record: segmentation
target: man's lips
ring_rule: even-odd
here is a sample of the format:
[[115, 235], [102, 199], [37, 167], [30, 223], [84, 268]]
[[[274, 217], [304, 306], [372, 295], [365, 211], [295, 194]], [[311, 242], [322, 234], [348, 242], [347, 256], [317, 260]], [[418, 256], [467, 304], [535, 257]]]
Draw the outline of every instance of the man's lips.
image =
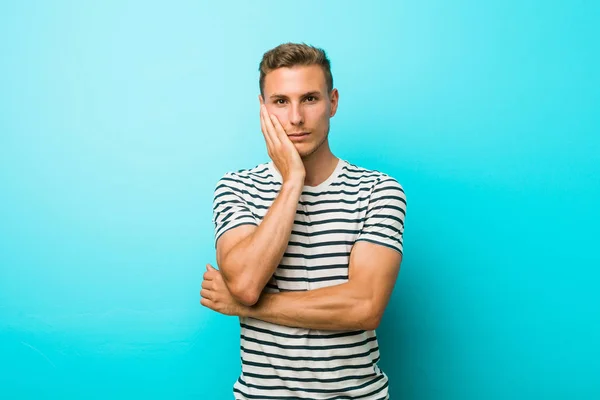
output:
[[289, 134], [288, 136], [291, 141], [301, 141], [308, 137], [310, 133], [308, 132], [305, 132], [301, 133]]

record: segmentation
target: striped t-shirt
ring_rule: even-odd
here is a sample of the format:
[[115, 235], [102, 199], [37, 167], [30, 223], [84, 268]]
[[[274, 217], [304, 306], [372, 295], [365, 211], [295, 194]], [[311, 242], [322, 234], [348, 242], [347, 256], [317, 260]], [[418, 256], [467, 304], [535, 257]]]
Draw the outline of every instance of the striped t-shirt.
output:
[[[353, 243], [362, 240], [386, 246], [402, 253], [406, 198], [402, 186], [392, 177], [384, 173], [359, 167], [339, 158], [336, 169], [326, 180], [317, 186], [305, 186], [300, 198], [288, 246], [278, 267], [263, 292], [305, 291], [347, 282], [349, 258]], [[233, 385], [234, 399], [388, 399], [388, 376], [377, 366], [380, 356], [375, 330], [329, 331], [282, 326], [250, 318], [240, 317], [241, 374]], [[219, 181], [214, 192], [213, 219], [215, 226], [215, 243], [225, 231], [246, 224], [259, 225], [281, 188], [282, 178], [271, 160], [250, 169], [226, 173]]]

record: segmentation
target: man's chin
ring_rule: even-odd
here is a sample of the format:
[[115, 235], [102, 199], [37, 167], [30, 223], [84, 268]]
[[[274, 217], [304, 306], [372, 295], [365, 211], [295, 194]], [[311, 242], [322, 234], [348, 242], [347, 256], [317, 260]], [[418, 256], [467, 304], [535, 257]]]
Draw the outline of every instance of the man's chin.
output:
[[298, 150], [299, 154], [302, 159], [305, 159], [311, 156], [315, 153], [317, 149], [312, 147], [308, 148], [303, 148], [301, 152], [299, 148]]
[[294, 143], [294, 146], [300, 155], [301, 156], [302, 156], [307, 153], [310, 153], [311, 148], [305, 144], [303, 143]]
[[295, 146], [298, 151], [299, 154], [302, 159], [305, 159], [311, 156], [320, 149], [327, 139], [327, 137], [325, 137], [321, 143], [317, 145], [313, 142], [303, 143], [294, 143]]

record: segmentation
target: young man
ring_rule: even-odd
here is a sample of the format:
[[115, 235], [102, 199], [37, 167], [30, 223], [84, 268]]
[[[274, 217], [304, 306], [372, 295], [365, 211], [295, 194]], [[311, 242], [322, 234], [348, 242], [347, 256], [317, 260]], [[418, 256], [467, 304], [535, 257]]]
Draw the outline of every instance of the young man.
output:
[[222, 314], [239, 316], [241, 328], [241, 351], [242, 373], [233, 388], [235, 399], [388, 399], [388, 377], [377, 365], [380, 355], [375, 332], [394, 287], [402, 258], [406, 198], [402, 187], [395, 179], [384, 173], [359, 167], [333, 155], [328, 142], [330, 119], [337, 111], [339, 93], [333, 86], [329, 60], [323, 50], [303, 44], [286, 43], [265, 53], [260, 64], [260, 113], [261, 127], [271, 161], [252, 168], [224, 174], [216, 186], [213, 203], [218, 271], [208, 264], [202, 284], [201, 304]]

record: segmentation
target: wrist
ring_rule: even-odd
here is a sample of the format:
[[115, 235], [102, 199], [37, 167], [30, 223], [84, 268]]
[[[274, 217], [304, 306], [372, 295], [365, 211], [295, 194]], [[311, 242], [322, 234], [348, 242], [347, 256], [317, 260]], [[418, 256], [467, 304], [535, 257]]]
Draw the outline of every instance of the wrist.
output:
[[252, 317], [252, 307], [241, 304], [239, 304], [239, 307], [236, 314], [237, 316], [245, 318], [248, 317]]
[[290, 191], [296, 193], [300, 195], [304, 187], [304, 177], [300, 176], [302, 177], [295, 178], [291, 178], [283, 182], [281, 190], [283, 191], [285, 190]]
[[277, 294], [271, 293], [262, 293], [258, 300], [256, 304], [249, 306], [241, 305], [240, 313], [239, 317], [245, 317], [257, 319], [261, 319], [265, 315], [262, 315], [267, 308], [272, 302]]

